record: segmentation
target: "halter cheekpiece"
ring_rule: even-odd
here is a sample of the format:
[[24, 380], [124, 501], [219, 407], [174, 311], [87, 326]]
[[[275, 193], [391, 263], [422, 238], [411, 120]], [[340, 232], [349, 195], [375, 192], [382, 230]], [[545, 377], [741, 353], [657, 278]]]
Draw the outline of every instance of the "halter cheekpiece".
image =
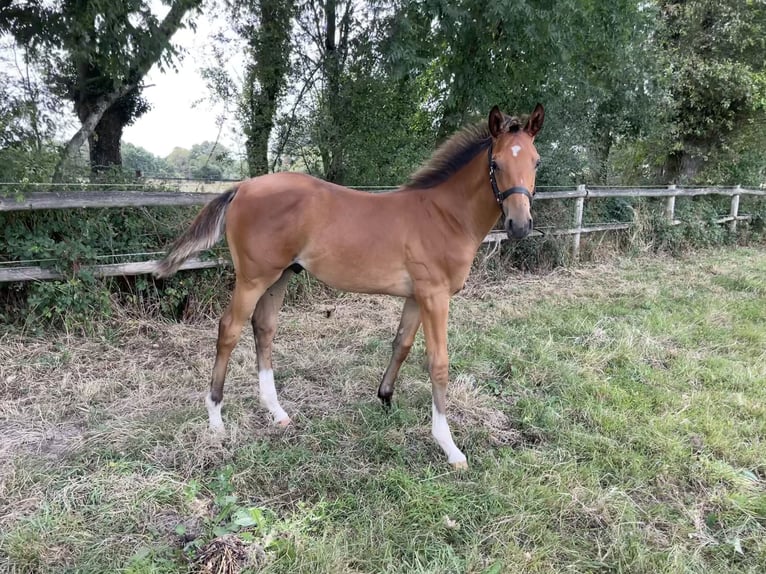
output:
[[492, 142], [491, 140], [488, 149], [489, 171], [491, 185], [494, 196], [504, 216], [505, 216], [505, 212], [503, 208], [503, 202], [509, 197], [514, 194], [520, 194], [524, 195], [529, 199], [530, 203], [533, 201], [533, 196], [526, 187], [518, 186], [514, 186], [509, 188], [503, 192], [500, 192], [497, 183], [495, 173], [497, 166], [492, 153]]

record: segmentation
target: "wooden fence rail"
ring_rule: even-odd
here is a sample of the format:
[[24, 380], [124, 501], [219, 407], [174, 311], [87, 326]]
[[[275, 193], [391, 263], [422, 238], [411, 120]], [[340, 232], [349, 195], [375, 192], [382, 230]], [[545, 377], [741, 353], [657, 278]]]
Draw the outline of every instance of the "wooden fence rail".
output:
[[18, 197], [11, 195], [7, 197], [0, 197], [0, 212], [9, 211], [24, 211], [54, 209], [96, 208], [140, 207], [147, 206], [188, 206], [205, 204], [219, 194], [211, 193], [161, 192], [147, 192], [131, 190], [117, 190], [113, 191], [51, 192], [34, 192], [26, 193]]
[[[547, 230], [547, 235], [572, 235], [572, 256], [576, 259], [579, 255], [581, 234], [628, 229], [633, 226], [633, 222], [600, 224], [583, 227], [583, 217], [586, 199], [593, 198], [639, 197], [666, 198], [664, 213], [667, 220], [672, 226], [683, 223], [675, 218], [675, 201], [677, 197], [689, 197], [709, 195], [730, 196], [731, 200], [729, 214], [717, 219], [716, 223], [728, 223], [731, 232], [736, 232], [738, 222], [751, 220], [751, 215], [739, 215], [739, 203], [741, 195], [766, 196], [766, 190], [737, 187], [678, 188], [674, 185], [664, 188], [633, 188], [589, 187], [582, 185], [573, 190], [537, 191], [535, 200], [574, 199], [575, 204], [572, 228]], [[211, 193], [161, 192], [149, 192], [130, 190], [58, 192], [32, 192], [21, 195], [0, 196], [0, 212], [60, 209], [177, 206], [203, 205], [219, 194]], [[0, 268], [0, 282], [18, 282], [34, 280], [64, 279], [65, 275], [55, 270], [39, 266]], [[139, 262], [93, 265], [86, 267], [88, 272], [100, 277], [137, 275], [153, 272], [157, 260]], [[189, 259], [179, 269], [195, 269], [216, 267], [227, 263], [222, 259]], [[484, 239], [485, 243], [502, 241], [507, 238], [505, 232], [494, 230]], [[385, 187], [375, 191], [387, 191]]]

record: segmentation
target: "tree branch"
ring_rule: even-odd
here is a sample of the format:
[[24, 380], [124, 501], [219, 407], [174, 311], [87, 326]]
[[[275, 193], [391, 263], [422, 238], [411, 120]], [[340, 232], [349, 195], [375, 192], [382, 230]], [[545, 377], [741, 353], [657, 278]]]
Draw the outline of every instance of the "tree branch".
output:
[[103, 115], [115, 102], [139, 86], [142, 79], [168, 48], [170, 39], [181, 25], [181, 21], [188, 11], [200, 5], [203, 0], [177, 0], [173, 5], [157, 29], [156, 36], [146, 49], [140, 52], [136, 59], [129, 67], [126, 81], [117, 87], [110, 93], [99, 98], [93, 108], [82, 121], [82, 125], [66, 145], [56, 166], [53, 177], [53, 182], [61, 182], [64, 175], [64, 166], [67, 160], [74, 155], [92, 134]]

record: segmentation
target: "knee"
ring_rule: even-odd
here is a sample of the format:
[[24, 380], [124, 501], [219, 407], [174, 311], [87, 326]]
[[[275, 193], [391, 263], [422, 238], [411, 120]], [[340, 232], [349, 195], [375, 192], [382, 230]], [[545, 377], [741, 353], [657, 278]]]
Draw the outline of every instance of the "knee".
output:
[[271, 326], [267, 326], [263, 327], [256, 325], [254, 331], [255, 329], [255, 336], [256, 340], [260, 343], [264, 343], [272, 341], [277, 332], [276, 328]]
[[266, 324], [253, 321], [253, 325], [254, 333], [256, 338], [258, 342], [265, 341], [271, 341], [276, 333], [276, 325], [270, 322], [264, 323]]
[[394, 356], [405, 357], [409, 354], [412, 346], [412, 342], [394, 342], [392, 349]]
[[431, 377], [432, 381], [445, 381], [445, 385], [448, 378], [448, 374], [449, 366], [448, 361], [444, 359], [433, 359], [429, 361], [429, 373]]
[[239, 330], [233, 319], [230, 315], [226, 315], [219, 321], [218, 342], [218, 349], [232, 347], [236, 342], [238, 338]]

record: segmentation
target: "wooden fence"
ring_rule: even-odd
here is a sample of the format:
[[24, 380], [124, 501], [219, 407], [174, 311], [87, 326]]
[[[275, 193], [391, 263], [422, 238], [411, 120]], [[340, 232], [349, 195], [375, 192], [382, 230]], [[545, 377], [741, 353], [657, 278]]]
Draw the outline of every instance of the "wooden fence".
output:
[[[574, 200], [574, 215], [571, 228], [547, 230], [547, 234], [557, 236], [572, 235], [572, 256], [576, 259], [579, 255], [581, 235], [589, 233], [629, 229], [635, 222], [622, 222], [583, 226], [583, 216], [585, 209], [585, 200], [589, 198], [634, 198], [638, 197], [665, 198], [664, 214], [669, 224], [674, 225], [683, 223], [675, 218], [675, 202], [677, 197], [688, 197], [708, 195], [729, 196], [731, 200], [729, 214], [716, 219], [717, 223], [728, 223], [731, 231], [736, 231], [738, 221], [750, 221], [751, 215], [739, 215], [739, 200], [742, 195], [766, 196], [766, 190], [731, 187], [678, 188], [672, 185], [664, 188], [630, 188], [588, 187], [581, 185], [574, 189], [551, 191], [538, 191], [535, 196], [538, 201], [558, 199]], [[0, 197], [0, 212], [60, 209], [135, 207], [158, 206], [184, 206], [205, 204], [218, 194], [171, 192], [152, 192], [117, 190], [113, 191], [59, 192], [33, 192], [18, 196]], [[64, 279], [63, 275], [55, 270], [38, 266], [14, 266], [0, 269], [0, 282], [17, 282], [35, 280]], [[88, 272], [100, 277], [136, 275], [153, 272], [157, 259], [138, 262], [95, 265], [87, 267]], [[208, 268], [226, 264], [224, 259], [203, 260], [190, 258], [180, 269]], [[484, 239], [485, 243], [502, 241], [506, 239], [505, 231], [494, 230]], [[129, 255], [159, 255], [158, 253]], [[390, 188], [376, 188], [382, 191]]]

